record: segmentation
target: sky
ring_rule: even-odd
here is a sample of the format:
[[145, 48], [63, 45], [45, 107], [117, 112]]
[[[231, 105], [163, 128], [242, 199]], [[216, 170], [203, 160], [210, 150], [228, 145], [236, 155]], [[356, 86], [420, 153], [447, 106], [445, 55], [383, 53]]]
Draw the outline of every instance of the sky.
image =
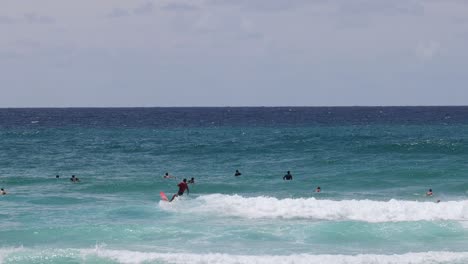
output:
[[0, 107], [133, 107], [196, 106], [363, 106], [408, 105], [468, 105], [468, 0], [141, 0], [83, 0], [77, 1], [55, 0], [0, 0]]

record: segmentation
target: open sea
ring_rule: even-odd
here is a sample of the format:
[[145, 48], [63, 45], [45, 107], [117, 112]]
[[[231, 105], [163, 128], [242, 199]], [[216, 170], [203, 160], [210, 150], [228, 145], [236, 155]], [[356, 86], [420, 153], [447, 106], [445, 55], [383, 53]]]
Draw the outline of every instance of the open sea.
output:
[[[0, 186], [8, 193], [0, 197], [0, 264], [33, 263], [242, 263], [401, 264], [468, 263], [468, 107], [221, 107], [217, 108], [128, 108], [0, 109]], [[159, 191], [171, 197], [181, 179], [195, 177], [195, 184], [189, 185], [191, 192], [170, 203], [160, 200]], [[292, 181], [282, 180], [288, 170], [294, 176]], [[161, 176], [168, 171], [178, 179], [165, 179]], [[79, 183], [70, 182], [71, 174], [79, 178]], [[236, 169], [243, 174], [238, 177], [233, 176]], [[323, 190], [319, 193], [313, 191], [318, 185]], [[434, 196], [425, 196], [431, 187]]]

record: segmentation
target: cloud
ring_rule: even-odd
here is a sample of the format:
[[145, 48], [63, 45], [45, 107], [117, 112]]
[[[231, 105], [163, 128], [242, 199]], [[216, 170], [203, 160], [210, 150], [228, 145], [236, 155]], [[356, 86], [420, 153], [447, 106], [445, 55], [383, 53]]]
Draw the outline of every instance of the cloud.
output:
[[30, 39], [19, 39], [15, 41], [13, 41], [15, 47], [25, 48], [29, 48], [29, 49], [41, 47], [41, 43], [38, 41], [37, 41]]
[[128, 16], [131, 14], [127, 10], [119, 8], [114, 8], [107, 16], [107, 17], [112, 18], [116, 18]]
[[340, 5], [340, 13], [352, 14], [357, 15], [386, 15], [390, 16], [399, 15], [420, 15], [424, 14], [424, 8], [421, 4], [410, 1], [397, 1], [375, 0], [359, 0], [354, 1], [347, 1]]
[[24, 16], [27, 22], [33, 24], [53, 24], [55, 23], [55, 19], [52, 18], [52, 17], [40, 15], [33, 13], [29, 13]]
[[[239, 102], [253, 104], [301, 103], [308, 104], [367, 103], [380, 103], [397, 87], [423, 90], [428, 82], [443, 83], [436, 70], [447, 68], [443, 81], [452, 77], [460, 92], [467, 78], [463, 71], [468, 65], [467, 6], [461, 2], [429, 0], [347, 0], [181, 0], [95, 1], [91, 9], [87, 1], [47, 0], [47, 5], [32, 0], [26, 6], [19, 1], [10, 1], [9, 9], [0, 11], [0, 32], [4, 37], [0, 42], [0, 79], [9, 80], [12, 88], [63, 89], [64, 94], [71, 94], [75, 88], [91, 85], [84, 98], [77, 100], [71, 97], [63, 101], [64, 105], [89, 105], [88, 97], [93, 97], [93, 89], [99, 89], [103, 95], [112, 93], [115, 82], [134, 89], [137, 94], [144, 94], [137, 105], [154, 104], [204, 105], [237, 103], [228, 95], [232, 90]], [[54, 104], [53, 93], [44, 92], [40, 100], [8, 100], [4, 95], [0, 99], [0, 106], [12, 104], [25, 106]], [[99, 105], [116, 105], [125, 101], [134, 91], [128, 90], [127, 95], [122, 91], [120, 100], [103, 97], [95, 102]], [[200, 87], [201, 91], [193, 91], [193, 98], [184, 99], [179, 96], [191, 87]], [[30, 24], [48, 22], [41, 15], [53, 17], [57, 22], [53, 26]], [[252, 97], [252, 87], [258, 90], [255, 94], [267, 94], [272, 89], [276, 97]], [[396, 95], [387, 101], [392, 104], [407, 103], [409, 99], [403, 99]], [[468, 98], [466, 90], [454, 99]], [[425, 103], [418, 97], [412, 97], [415, 104]], [[169, 87], [162, 92], [155, 91], [154, 87]], [[188, 73], [188, 78], [180, 78], [180, 72]], [[27, 73], [34, 74], [34, 78], [23, 78]], [[92, 48], [96, 53], [84, 52]], [[35, 13], [26, 18], [25, 13]], [[298, 97], [288, 96], [294, 92]], [[59, 75], [62, 81], [55, 81]]]
[[56, 22], [54, 18], [49, 16], [41, 15], [34, 13], [28, 13], [21, 17], [17, 18], [13, 18], [8, 16], [0, 16], [0, 24], [20, 24], [24, 23], [37, 24], [53, 24]]
[[435, 41], [429, 41], [431, 42], [424, 43], [420, 43], [416, 48], [416, 55], [423, 60], [430, 60], [439, 52], [440, 48], [440, 43], [439, 43]]
[[322, 2], [322, 0], [309, 1], [307, 0], [208, 0], [208, 5], [216, 5], [220, 6], [225, 5], [238, 6], [242, 8], [243, 10], [248, 11], [248, 10], [253, 11], [266, 12], [285, 11], [289, 9], [294, 8], [314, 2]]
[[152, 13], [154, 9], [154, 5], [150, 2], [146, 2], [132, 9], [114, 8], [106, 15], [106, 17], [111, 18], [119, 18], [134, 15], [145, 15], [150, 14]]
[[147, 15], [152, 13], [154, 9], [154, 4], [151, 2], [147, 2], [133, 9], [134, 14], [139, 15]]
[[172, 2], [163, 6], [162, 9], [170, 11], [194, 11], [199, 9], [199, 7], [190, 4], [182, 3], [176, 3]]
[[257, 31], [253, 22], [254, 21], [252, 21], [248, 19], [242, 19], [240, 24], [240, 28], [242, 33], [242, 38], [249, 39], [260, 39], [264, 37], [264, 36], [261, 32]]
[[7, 16], [0, 16], [0, 24], [12, 24], [16, 21], [15, 20]]
[[14, 60], [21, 59], [22, 57], [18, 52], [8, 51], [1, 51], [0, 49], [0, 60], [5, 61], [10, 60]]

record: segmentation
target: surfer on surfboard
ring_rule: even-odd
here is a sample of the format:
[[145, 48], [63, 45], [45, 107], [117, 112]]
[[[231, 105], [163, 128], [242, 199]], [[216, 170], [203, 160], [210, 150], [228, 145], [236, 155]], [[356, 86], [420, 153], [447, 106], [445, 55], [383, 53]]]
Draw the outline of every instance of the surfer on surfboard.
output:
[[174, 194], [171, 200], [169, 201], [171, 202], [173, 201], [175, 197], [180, 196], [182, 196], [184, 194], [185, 190], [187, 190], [187, 194], [189, 194], [189, 190], [187, 182], [187, 181], [184, 177], [183, 181], [181, 181], [178, 185], [179, 189], [177, 194]]

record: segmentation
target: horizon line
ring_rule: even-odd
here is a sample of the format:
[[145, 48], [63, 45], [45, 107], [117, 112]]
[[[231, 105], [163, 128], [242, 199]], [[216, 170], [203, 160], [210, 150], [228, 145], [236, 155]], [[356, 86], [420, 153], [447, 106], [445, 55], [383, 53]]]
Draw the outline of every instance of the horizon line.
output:
[[421, 107], [468, 107], [468, 105], [338, 105], [308, 106], [304, 105], [300, 106], [291, 106], [286, 105], [272, 106], [255, 106], [248, 105], [244, 106], [20, 106], [4, 107], [0, 107], [0, 109], [108, 109], [112, 109], [149, 108], [381, 108], [385, 107], [389, 108], [404, 107], [408, 108]]

